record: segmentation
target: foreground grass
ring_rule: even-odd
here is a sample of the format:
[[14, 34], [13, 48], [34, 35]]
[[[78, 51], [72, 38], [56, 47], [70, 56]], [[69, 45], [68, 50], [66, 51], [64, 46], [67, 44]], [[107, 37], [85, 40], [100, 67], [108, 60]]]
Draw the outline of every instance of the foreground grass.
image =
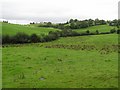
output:
[[105, 35], [78, 37], [72, 37], [62, 38], [58, 40], [52, 42], [44, 43], [33, 44], [15, 45], [9, 45], [8, 47], [4, 47], [3, 50], [3, 88], [13, 88], [11, 87], [20, 88], [25, 87], [30, 88], [34, 88], [32, 87], [39, 88], [113, 88], [118, 87], [118, 53], [117, 51], [118, 49], [116, 45], [118, 45], [117, 38], [118, 38], [116, 34], [112, 34], [114, 35]]
[[34, 33], [38, 35], [44, 34], [48, 34], [50, 30], [51, 31], [55, 31], [60, 29], [48, 28], [40, 27], [36, 27], [24, 25], [12, 24], [6, 23], [2, 23], [2, 34], [4, 35], [8, 34], [6, 35], [14, 35], [19, 32], [23, 32], [30, 35]]

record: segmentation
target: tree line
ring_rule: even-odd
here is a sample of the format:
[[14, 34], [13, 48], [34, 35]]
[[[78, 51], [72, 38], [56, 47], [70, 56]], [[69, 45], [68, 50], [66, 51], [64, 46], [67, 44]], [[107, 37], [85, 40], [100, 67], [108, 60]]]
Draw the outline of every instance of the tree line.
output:
[[[77, 29], [86, 28], [91, 26], [102, 25], [107, 25], [107, 24], [111, 26], [115, 26], [119, 27], [120, 23], [120, 19], [116, 20], [118, 19], [116, 19], [112, 21], [109, 20], [109, 21], [102, 20], [96, 19], [95, 20], [91, 19], [81, 20], [75, 19], [71, 19], [65, 23], [62, 23], [54, 24], [50, 22], [38, 23], [37, 22], [39, 28], [40, 27], [51, 27], [60, 29], [64, 30], [65, 29]], [[29, 23], [32, 24], [36, 24], [34, 21], [33, 23]]]
[[61, 37], [75, 36], [79, 36], [92, 35], [107, 34], [115, 33], [120, 34], [120, 29], [116, 30], [114, 29], [112, 29], [108, 32], [99, 32], [97, 29], [96, 32], [92, 33], [94, 32], [91, 32], [88, 30], [82, 33], [79, 33], [72, 30], [67, 30], [57, 31], [53, 31], [55, 32], [51, 31], [47, 34], [49, 35], [42, 35], [40, 36], [36, 34], [28, 35], [24, 33], [17, 33], [17, 34], [13, 36], [7, 35], [3, 35], [2, 38], [2, 44], [16, 44], [31, 43], [43, 42], [47, 42], [51, 41], [56, 40]]

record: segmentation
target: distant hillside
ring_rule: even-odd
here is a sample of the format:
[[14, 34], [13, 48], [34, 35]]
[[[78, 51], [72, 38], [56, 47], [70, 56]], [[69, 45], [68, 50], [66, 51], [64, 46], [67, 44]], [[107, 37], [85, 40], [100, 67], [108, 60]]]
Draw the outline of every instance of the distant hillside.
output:
[[75, 29], [75, 31], [80, 32], [84, 32], [88, 30], [91, 32], [96, 32], [97, 29], [99, 32], [108, 32], [112, 29], [115, 28], [116, 29], [118, 28], [114, 26], [104, 25], [99, 25], [97, 26], [92, 26], [87, 28], [79, 29]]
[[9, 35], [14, 35], [19, 32], [23, 32], [30, 35], [34, 33], [38, 35], [44, 34], [48, 34], [49, 31], [55, 31], [60, 29], [49, 28], [41, 27], [37, 27], [25, 25], [12, 24], [6, 23], [2, 23], [2, 34], [4, 35], [8, 34]]

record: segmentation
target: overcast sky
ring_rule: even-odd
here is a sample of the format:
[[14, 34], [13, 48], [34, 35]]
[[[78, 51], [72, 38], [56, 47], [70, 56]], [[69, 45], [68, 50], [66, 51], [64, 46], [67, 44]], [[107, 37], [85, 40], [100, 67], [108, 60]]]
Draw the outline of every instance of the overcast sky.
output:
[[94, 19], [96, 18], [110, 20], [117, 19], [118, 17], [118, 1], [120, 0], [4, 0], [0, 1], [2, 8], [2, 17], [0, 17], [0, 19], [12, 20], [10, 21], [13, 22], [23, 22], [23, 23], [31, 21], [40, 22], [46, 21], [57, 22], [64, 22], [70, 19], [71, 18], [76, 19], [74, 18], [81, 19], [87, 19], [91, 18]]

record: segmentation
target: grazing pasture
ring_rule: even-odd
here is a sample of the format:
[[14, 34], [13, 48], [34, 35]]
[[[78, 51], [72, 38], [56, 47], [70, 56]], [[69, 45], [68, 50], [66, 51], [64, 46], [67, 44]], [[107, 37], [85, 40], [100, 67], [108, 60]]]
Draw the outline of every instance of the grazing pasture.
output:
[[74, 29], [75, 31], [80, 32], [84, 32], [88, 30], [91, 32], [96, 32], [97, 29], [99, 32], [108, 32], [112, 29], [115, 28], [116, 30], [116, 27], [115, 26], [103, 25], [97, 25], [99, 26], [94, 26], [86, 28], [80, 29]]
[[2, 23], [2, 34], [4, 35], [8, 34], [6, 35], [14, 35], [19, 32], [23, 32], [29, 35], [33, 34], [34, 33], [38, 35], [45, 34], [47, 34], [51, 31], [55, 31], [60, 29], [48, 28], [40, 27], [36, 27], [28, 25], [24, 25], [12, 24], [6, 23]]
[[3, 54], [2, 58], [3, 60], [3, 88], [56, 88], [114, 88], [118, 87], [118, 51], [120, 47], [118, 44], [118, 35], [116, 34], [111, 34], [107, 35], [101, 35], [87, 36], [71, 37], [67, 37], [61, 38], [55, 41], [43, 43], [22, 44], [22, 45], [18, 44], [10, 45], [4, 45], [2, 50]]

